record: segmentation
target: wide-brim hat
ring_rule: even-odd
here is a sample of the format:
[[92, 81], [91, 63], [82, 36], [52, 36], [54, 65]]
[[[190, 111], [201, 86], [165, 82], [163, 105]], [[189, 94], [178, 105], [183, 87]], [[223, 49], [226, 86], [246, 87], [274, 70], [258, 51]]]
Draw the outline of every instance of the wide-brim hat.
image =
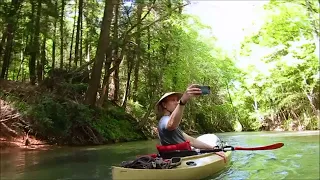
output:
[[177, 98], [181, 98], [183, 94], [184, 93], [176, 92], [167, 92], [169, 93], [165, 93], [158, 101], [155, 106], [156, 112], [157, 114], [160, 113], [161, 109], [162, 110], [161, 106], [160, 106], [162, 101], [166, 98], [170, 96], [174, 96], [175, 95], [179, 97]]

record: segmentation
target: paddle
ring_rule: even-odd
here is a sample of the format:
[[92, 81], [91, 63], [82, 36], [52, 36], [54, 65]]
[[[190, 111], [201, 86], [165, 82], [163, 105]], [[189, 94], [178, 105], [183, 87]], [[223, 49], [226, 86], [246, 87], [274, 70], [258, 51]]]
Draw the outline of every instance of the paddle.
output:
[[204, 153], [219, 152], [224, 151], [222, 152], [232, 151], [236, 151], [243, 150], [247, 151], [264, 150], [272, 150], [280, 148], [285, 144], [281, 143], [276, 143], [271, 145], [256, 147], [238, 147], [228, 146], [224, 146], [221, 148], [217, 148], [209, 150], [208, 149], [200, 150], [198, 149], [190, 151], [191, 150], [177, 150], [164, 152], [160, 153], [162, 155], [160, 156], [168, 155], [172, 156], [175, 154], [179, 155], [180, 154], [191, 155], [195, 155], [198, 153]]
[[198, 150], [197, 152], [203, 153], [216, 152], [224, 151], [224, 152], [228, 151], [245, 150], [249, 151], [260, 150], [272, 150], [280, 148], [285, 145], [283, 144], [285, 143], [274, 143], [276, 144], [266, 145], [268, 146], [252, 147], [238, 147], [228, 146], [224, 146], [224, 147], [211, 150]]
[[[241, 147], [225, 146], [221, 147], [223, 148], [219, 148], [208, 150], [200, 150], [198, 149], [190, 151], [191, 150], [177, 150], [162, 152], [159, 153], [160, 156], [164, 158], [168, 159], [172, 157], [182, 157], [196, 155], [199, 153], [204, 153], [219, 152], [224, 151], [222, 152], [232, 151], [236, 151], [243, 150], [247, 151], [264, 150], [272, 150], [280, 148], [285, 145], [283, 144], [285, 143], [276, 143], [271, 145], [256, 147]], [[157, 157], [157, 154], [153, 154], [153, 156]]]

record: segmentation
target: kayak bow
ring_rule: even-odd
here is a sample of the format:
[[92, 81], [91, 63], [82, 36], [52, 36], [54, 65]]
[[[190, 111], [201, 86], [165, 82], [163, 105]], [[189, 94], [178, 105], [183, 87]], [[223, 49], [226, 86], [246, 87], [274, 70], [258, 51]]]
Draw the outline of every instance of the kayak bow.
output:
[[214, 153], [207, 153], [198, 155], [183, 157], [181, 159], [181, 164], [173, 169], [137, 169], [125, 168], [113, 166], [112, 169], [112, 176], [113, 180], [129, 180], [127, 179], [136, 180], [179, 180], [177, 179], [191, 180], [202, 179], [210, 176], [222, 170], [227, 166], [231, 156], [231, 151], [224, 153], [226, 160], [222, 157]]

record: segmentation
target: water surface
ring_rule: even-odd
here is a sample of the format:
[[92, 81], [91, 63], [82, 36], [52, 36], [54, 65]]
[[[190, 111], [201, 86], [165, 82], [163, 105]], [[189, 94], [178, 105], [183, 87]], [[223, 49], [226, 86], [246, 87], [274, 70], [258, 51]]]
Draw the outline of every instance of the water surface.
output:
[[[225, 133], [217, 134], [219, 137], [233, 146], [240, 146], [247, 147], [268, 145], [278, 142], [282, 142], [286, 145], [278, 150], [264, 151], [233, 151], [231, 160], [227, 168], [214, 176], [206, 178], [212, 180], [221, 179], [225, 180], [234, 179], [238, 180], [247, 179], [313, 179], [319, 179], [319, 131], [307, 131], [305, 132], [255, 132]], [[43, 151], [36, 151], [4, 150], [0, 151], [1, 159], [0, 158], [1, 166], [0, 176], [1, 180], [10, 179], [20, 180], [37, 179], [55, 179], [59, 180], [80, 179], [111, 179], [111, 165], [117, 165], [123, 161], [134, 159], [136, 155], [141, 155], [155, 152], [155, 145], [159, 142], [156, 140], [151, 140], [147, 141], [142, 141], [100, 146], [86, 147], [66, 147]]]

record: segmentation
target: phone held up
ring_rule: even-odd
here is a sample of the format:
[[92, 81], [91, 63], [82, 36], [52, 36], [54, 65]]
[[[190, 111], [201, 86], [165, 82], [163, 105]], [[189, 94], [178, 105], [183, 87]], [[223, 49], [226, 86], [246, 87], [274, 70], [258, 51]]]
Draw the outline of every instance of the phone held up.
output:
[[202, 94], [203, 95], [211, 94], [210, 93], [210, 86], [199, 86], [200, 90], [201, 88]]

